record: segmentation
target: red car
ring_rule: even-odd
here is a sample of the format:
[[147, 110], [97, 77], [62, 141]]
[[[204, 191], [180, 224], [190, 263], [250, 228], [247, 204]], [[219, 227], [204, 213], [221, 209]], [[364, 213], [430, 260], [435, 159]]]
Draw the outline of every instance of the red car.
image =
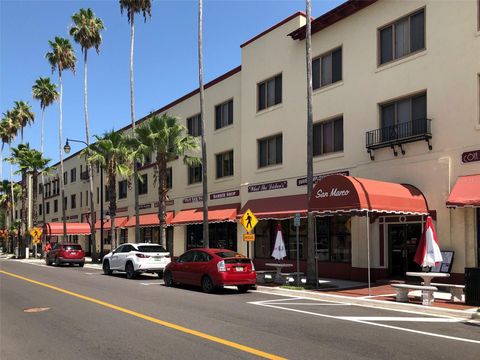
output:
[[58, 266], [63, 263], [68, 263], [71, 265], [77, 264], [81, 267], [83, 267], [85, 262], [85, 254], [81, 246], [78, 244], [65, 243], [65, 244], [56, 243], [48, 253], [45, 258], [47, 266], [54, 264]]
[[176, 284], [185, 284], [201, 286], [204, 292], [209, 293], [226, 285], [232, 285], [237, 286], [239, 292], [246, 292], [256, 284], [256, 272], [252, 261], [244, 256], [231, 250], [223, 249], [199, 248], [190, 250], [183, 254], [176, 260], [171, 262], [166, 266], [164, 274], [164, 281], [166, 286], [173, 286]]

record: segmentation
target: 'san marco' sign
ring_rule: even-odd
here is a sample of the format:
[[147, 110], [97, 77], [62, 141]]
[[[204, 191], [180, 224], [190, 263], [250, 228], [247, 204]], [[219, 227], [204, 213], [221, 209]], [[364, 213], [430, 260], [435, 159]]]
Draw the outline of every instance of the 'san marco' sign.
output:
[[338, 190], [337, 188], [333, 188], [330, 192], [330, 193], [327, 191], [323, 191], [322, 189], [318, 189], [317, 194], [316, 192], [315, 196], [318, 200], [318, 198], [337, 197], [341, 197], [346, 196], [351, 192], [348, 190]]

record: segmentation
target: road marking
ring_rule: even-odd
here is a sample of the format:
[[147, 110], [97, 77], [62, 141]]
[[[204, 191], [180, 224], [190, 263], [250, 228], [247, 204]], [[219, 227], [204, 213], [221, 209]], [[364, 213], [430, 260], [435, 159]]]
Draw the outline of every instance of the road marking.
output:
[[437, 337], [452, 340], [471, 343], [480, 344], [480, 341], [471, 339], [450, 336], [422, 331], [395, 326], [361, 320], [359, 318], [351, 317], [342, 317], [312, 312], [307, 311], [303, 310], [295, 309], [270, 304], [263, 302], [264, 303], [256, 302], [252, 302], [252, 304], [267, 307], [300, 313], [305, 314], [333, 319], [358, 323], [374, 326], [382, 327], [401, 331], [414, 333], [433, 337]]
[[278, 360], [287, 359], [282, 357], [269, 353], [247, 346], [225, 339], [211, 335], [179, 325], [162, 320], [125, 308], [115, 305], [87, 296], [48, 284], [31, 279], [12, 273], [0, 269], [0, 273], [6, 275], [32, 283], [90, 302], [142, 319], [174, 330], [217, 343], [267, 359]]
[[160, 285], [160, 283], [158, 282], [154, 283], [140, 283], [138, 284], [146, 286], [153, 285]]
[[286, 303], [275, 303], [275, 305], [291, 305], [310, 306], [351, 306], [351, 304], [333, 303], [292, 303], [288, 302]]
[[339, 316], [338, 318], [342, 320], [349, 320], [354, 321], [358, 320], [369, 321], [382, 321], [405, 322], [444, 322], [442, 323], [451, 322], [462, 322], [464, 319], [446, 318], [438, 318], [416, 317], [373, 317], [351, 316]]

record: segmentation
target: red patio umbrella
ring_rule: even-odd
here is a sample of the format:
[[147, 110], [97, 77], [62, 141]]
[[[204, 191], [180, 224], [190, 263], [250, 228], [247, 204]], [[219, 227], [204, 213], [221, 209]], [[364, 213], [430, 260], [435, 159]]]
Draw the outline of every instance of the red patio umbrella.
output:
[[443, 260], [438, 243], [437, 235], [434, 227], [432, 218], [428, 216], [426, 221], [425, 228], [417, 249], [414, 259], [414, 261], [423, 267], [432, 267], [443, 261]]

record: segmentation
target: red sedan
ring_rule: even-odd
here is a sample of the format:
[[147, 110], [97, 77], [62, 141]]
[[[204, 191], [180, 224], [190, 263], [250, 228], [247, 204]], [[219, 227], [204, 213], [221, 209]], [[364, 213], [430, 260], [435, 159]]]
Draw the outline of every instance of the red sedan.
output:
[[57, 266], [64, 263], [68, 263], [71, 265], [77, 264], [81, 267], [83, 267], [85, 262], [85, 254], [81, 246], [77, 244], [68, 243], [64, 244], [56, 243], [48, 253], [45, 258], [47, 266], [54, 264]]
[[176, 260], [169, 263], [166, 268], [164, 274], [164, 281], [166, 286], [173, 286], [176, 284], [185, 284], [201, 286], [204, 292], [209, 293], [225, 285], [230, 285], [237, 286], [239, 292], [246, 292], [256, 284], [256, 272], [252, 261], [244, 256], [231, 250], [223, 249], [200, 248], [190, 250], [183, 254]]

